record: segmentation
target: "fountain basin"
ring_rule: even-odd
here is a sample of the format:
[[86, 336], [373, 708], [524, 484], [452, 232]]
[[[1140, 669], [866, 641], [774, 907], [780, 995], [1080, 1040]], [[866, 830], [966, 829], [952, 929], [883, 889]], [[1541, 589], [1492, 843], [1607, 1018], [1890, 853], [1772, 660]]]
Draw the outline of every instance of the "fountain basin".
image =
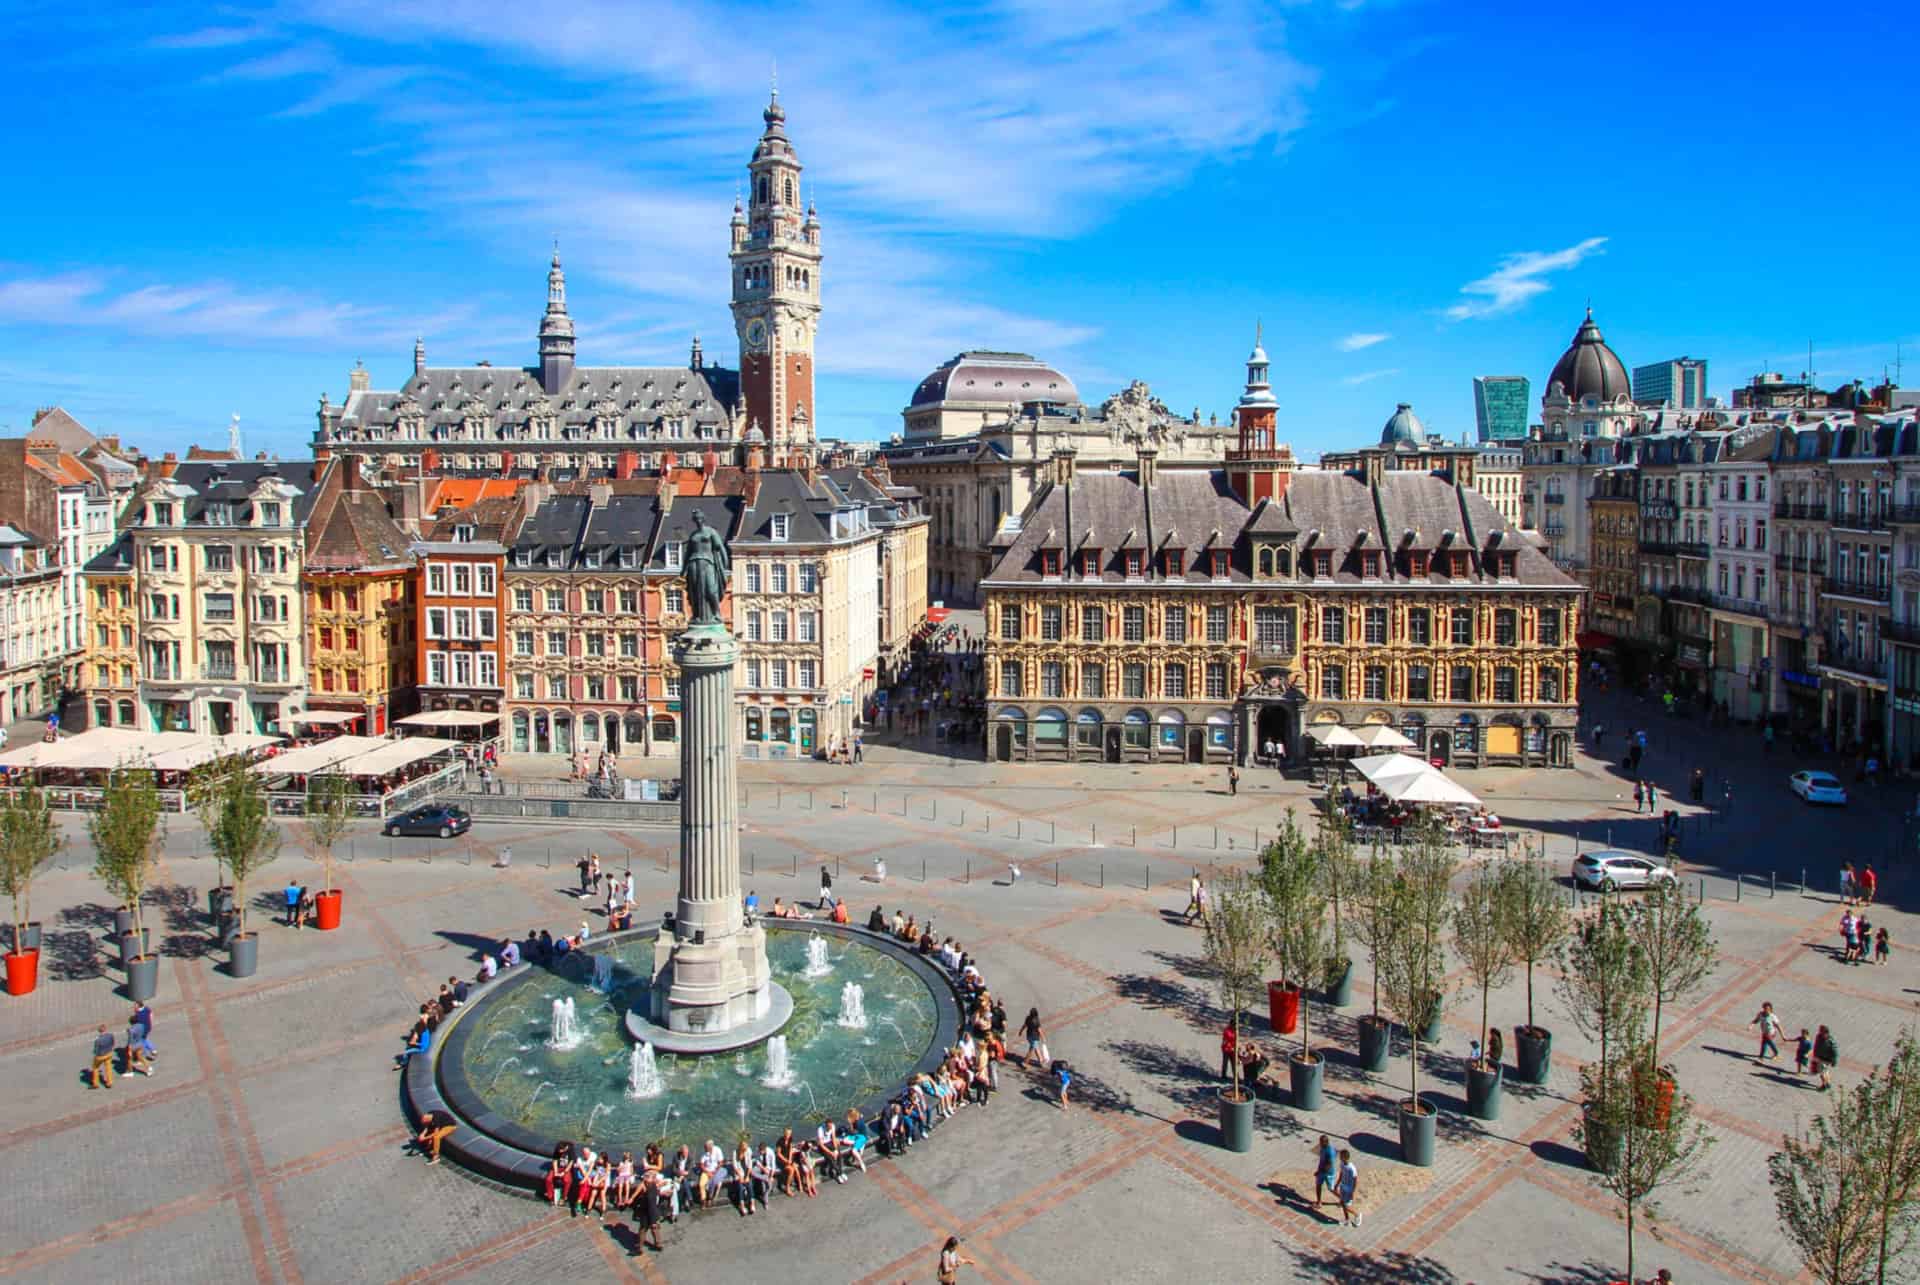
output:
[[624, 1021], [628, 1034], [635, 1042], [652, 1044], [659, 1053], [698, 1055], [722, 1053], [755, 1046], [781, 1031], [793, 1015], [794, 1001], [786, 989], [776, 982], [769, 985], [769, 1011], [760, 1018], [711, 1034], [678, 1031], [652, 1022], [636, 1007], [628, 1009]]
[[[830, 1068], [859, 1066], [856, 1076], [821, 1075], [807, 1046], [796, 1042], [792, 1088], [763, 1086], [764, 1051], [756, 1048], [707, 1059], [660, 1052], [666, 1090], [657, 1100], [626, 1099], [631, 1049], [622, 1011], [587, 1008], [586, 989], [593, 965], [585, 960], [565, 966], [564, 976], [525, 964], [480, 987], [442, 1027], [429, 1054], [412, 1058], [402, 1078], [405, 1106], [416, 1122], [431, 1110], [447, 1110], [458, 1124], [442, 1150], [466, 1167], [508, 1184], [537, 1188], [558, 1140], [589, 1141], [598, 1149], [639, 1151], [656, 1136], [698, 1145], [709, 1135], [729, 1145], [741, 1126], [737, 1104], [748, 1103], [745, 1124], [759, 1140], [787, 1125], [804, 1134], [823, 1114], [841, 1118], [850, 1104], [873, 1120], [909, 1075], [933, 1068], [958, 1035], [958, 999], [944, 971], [892, 940], [856, 927], [812, 923], [768, 926], [772, 951], [784, 963], [775, 974], [804, 991], [805, 937], [816, 933], [849, 947], [823, 999], [816, 994], [795, 1028], [803, 1037], [810, 1027], [833, 1048], [851, 1038], [859, 1052], [834, 1053]], [[575, 1051], [547, 1051], [538, 1039], [496, 1039], [502, 1029], [545, 1028], [555, 994], [562, 989], [579, 996], [580, 1021], [590, 1025], [589, 1040]], [[871, 1011], [885, 989], [904, 997], [901, 1006], [876, 1012], [869, 1031], [847, 1031], [834, 1022], [842, 979], [869, 973], [867, 1006]], [[651, 928], [604, 937], [590, 944], [586, 957], [605, 952], [651, 962]], [[555, 1105], [553, 1090], [542, 1096], [530, 1120], [520, 1099], [541, 1078], [562, 1080], [571, 1100]], [[535, 1059], [539, 1076], [524, 1076], [525, 1063], [491, 1083], [508, 1054]], [[630, 975], [616, 984], [615, 1004], [646, 1001]], [[578, 1076], [605, 1078], [606, 1086], [583, 1091]]]

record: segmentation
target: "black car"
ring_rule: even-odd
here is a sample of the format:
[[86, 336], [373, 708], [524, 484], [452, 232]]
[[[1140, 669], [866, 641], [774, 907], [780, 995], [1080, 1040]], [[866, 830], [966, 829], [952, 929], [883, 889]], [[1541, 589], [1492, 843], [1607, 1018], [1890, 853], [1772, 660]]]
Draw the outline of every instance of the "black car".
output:
[[472, 823], [471, 817], [463, 808], [441, 805], [428, 805], [389, 819], [384, 826], [385, 836], [435, 836], [444, 839], [469, 831]]

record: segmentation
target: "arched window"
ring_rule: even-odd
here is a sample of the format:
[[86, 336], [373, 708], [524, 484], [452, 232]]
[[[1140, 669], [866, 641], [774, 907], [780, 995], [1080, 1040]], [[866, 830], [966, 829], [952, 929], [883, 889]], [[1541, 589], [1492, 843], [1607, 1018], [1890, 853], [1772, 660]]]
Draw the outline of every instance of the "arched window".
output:
[[573, 723], [571, 715], [566, 713], [557, 713], [552, 717], [553, 737], [553, 752], [561, 754], [570, 754], [573, 750]]
[[644, 720], [640, 715], [630, 713], [624, 719], [624, 738], [627, 745], [631, 747], [638, 747], [643, 743], [644, 735]]
[[118, 706], [119, 724], [123, 726], [133, 726], [136, 720], [135, 705], [132, 700], [121, 700]]
[[512, 717], [511, 744], [514, 753], [528, 753], [529, 720], [526, 711], [516, 711]]
[[583, 715], [581, 721], [581, 739], [583, 746], [591, 746], [598, 745], [600, 740], [600, 723], [597, 715], [590, 712]]
[[653, 740], [657, 743], [674, 743], [677, 738], [677, 728], [676, 721], [673, 717], [666, 715], [654, 716], [652, 724]]
[[1538, 699], [1547, 703], [1558, 703], [1561, 699], [1561, 671], [1557, 668], [1548, 667], [1540, 670], [1538, 676]]
[[98, 699], [93, 702], [94, 727], [103, 727], [110, 725], [111, 702], [105, 699]]
[[784, 184], [784, 204], [789, 207], [795, 206], [796, 202], [794, 184], [792, 178], [787, 178]]
[[770, 200], [770, 180], [764, 176], [759, 180], [758, 189], [758, 202], [766, 205]]

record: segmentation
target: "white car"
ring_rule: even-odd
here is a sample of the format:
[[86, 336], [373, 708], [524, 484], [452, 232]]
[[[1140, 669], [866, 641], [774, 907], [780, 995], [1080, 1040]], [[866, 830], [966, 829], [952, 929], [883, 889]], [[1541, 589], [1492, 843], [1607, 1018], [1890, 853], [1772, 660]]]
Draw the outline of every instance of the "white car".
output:
[[1657, 885], [1672, 886], [1678, 884], [1678, 875], [1669, 867], [1661, 865], [1643, 856], [1622, 851], [1593, 851], [1581, 855], [1573, 861], [1572, 875], [1577, 885], [1606, 892], [1627, 888], [1642, 888]]
[[1794, 793], [1810, 804], [1844, 805], [1847, 801], [1847, 794], [1841, 782], [1830, 773], [1822, 771], [1802, 771], [1794, 774], [1789, 778], [1790, 787]]

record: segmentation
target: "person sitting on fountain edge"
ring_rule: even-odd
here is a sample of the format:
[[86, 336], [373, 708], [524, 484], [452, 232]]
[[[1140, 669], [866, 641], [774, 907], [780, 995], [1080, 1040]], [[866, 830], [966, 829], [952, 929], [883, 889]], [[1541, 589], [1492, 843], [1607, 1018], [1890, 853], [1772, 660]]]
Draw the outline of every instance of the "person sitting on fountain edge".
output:
[[878, 933], [887, 931], [887, 921], [882, 907], [876, 904], [867, 922], [867, 931]]

